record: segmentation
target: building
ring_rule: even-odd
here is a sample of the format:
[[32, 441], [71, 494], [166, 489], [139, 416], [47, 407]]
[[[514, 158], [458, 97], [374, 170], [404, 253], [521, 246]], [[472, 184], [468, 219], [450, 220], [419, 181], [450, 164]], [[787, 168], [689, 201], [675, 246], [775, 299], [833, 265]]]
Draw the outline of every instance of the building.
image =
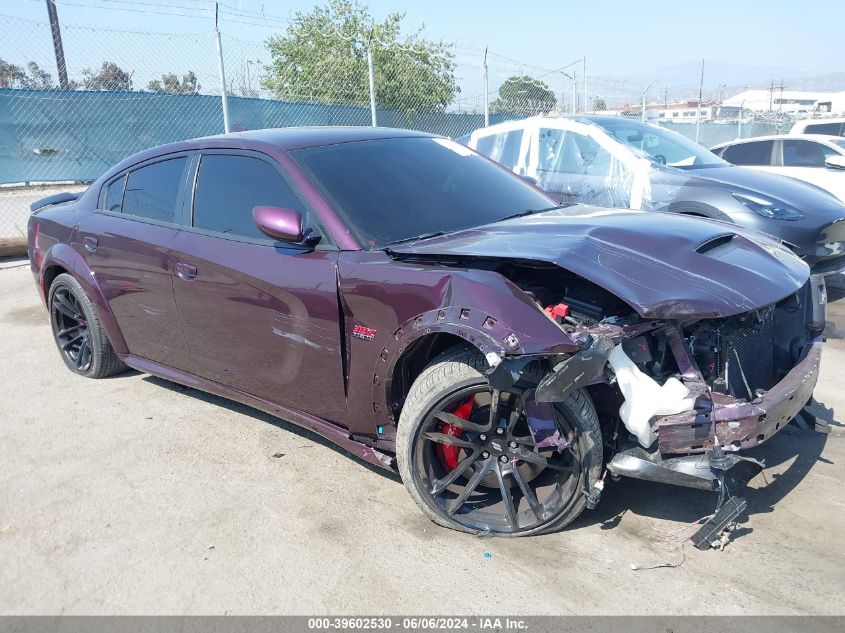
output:
[[[711, 121], [719, 119], [730, 119], [738, 117], [738, 108], [712, 103], [699, 104], [697, 100], [666, 103], [651, 103], [646, 105], [646, 119], [657, 122], [692, 123], [699, 121]], [[624, 116], [636, 118], [641, 117], [641, 105], [628, 105], [619, 112]]]
[[759, 112], [780, 112], [793, 115], [832, 114], [840, 114], [845, 113], [845, 91], [831, 92], [782, 90], [779, 86], [775, 88], [747, 90], [725, 100], [723, 105]]

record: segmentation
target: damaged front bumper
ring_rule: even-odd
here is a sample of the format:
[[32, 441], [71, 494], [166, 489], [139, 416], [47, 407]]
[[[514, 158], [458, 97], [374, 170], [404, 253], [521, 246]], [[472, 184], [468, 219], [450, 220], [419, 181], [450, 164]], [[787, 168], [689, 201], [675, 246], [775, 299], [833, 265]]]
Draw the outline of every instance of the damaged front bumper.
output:
[[821, 338], [816, 338], [805, 346], [796, 365], [782, 380], [764, 394], [752, 401], [739, 400], [723, 394], [711, 393], [712, 408], [708, 410], [697, 410], [657, 418], [659, 452], [664, 455], [705, 453], [715, 445], [715, 438], [726, 451], [735, 451], [759, 445], [776, 433], [798, 414], [811, 397], [819, 375], [822, 342]]

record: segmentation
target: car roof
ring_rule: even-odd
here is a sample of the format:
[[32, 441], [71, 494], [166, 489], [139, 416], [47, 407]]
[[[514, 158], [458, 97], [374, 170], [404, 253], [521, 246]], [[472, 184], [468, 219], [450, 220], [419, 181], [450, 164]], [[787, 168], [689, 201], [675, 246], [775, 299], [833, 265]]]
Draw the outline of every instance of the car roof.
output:
[[198, 140], [218, 139], [249, 140], [271, 144], [285, 150], [291, 150], [319, 146], [367, 140], [412, 137], [434, 137], [435, 135], [417, 131], [383, 127], [343, 126], [313, 126], [305, 127], [274, 128], [254, 130], [209, 136]]
[[779, 135], [766, 135], [733, 140], [714, 145], [712, 148], [720, 148], [757, 141], [778, 140], [805, 140], [817, 142], [824, 142], [841, 141], [844, 137], [833, 135], [807, 134], [781, 134]]
[[572, 114], [564, 115], [537, 115], [521, 119], [515, 119], [503, 121], [489, 126], [477, 129], [473, 134], [479, 134], [483, 132], [494, 134], [501, 130], [524, 127], [532, 122], [541, 121], [571, 121], [575, 123], [594, 125], [599, 128], [606, 124], [623, 122], [627, 122], [638, 125], [650, 125], [644, 124], [638, 119], [632, 119], [625, 117], [610, 115]]

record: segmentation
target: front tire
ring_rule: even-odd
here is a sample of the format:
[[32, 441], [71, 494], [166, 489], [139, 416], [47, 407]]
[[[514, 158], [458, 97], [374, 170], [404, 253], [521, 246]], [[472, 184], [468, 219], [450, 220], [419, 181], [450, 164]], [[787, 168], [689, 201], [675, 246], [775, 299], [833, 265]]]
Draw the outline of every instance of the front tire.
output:
[[57, 276], [51, 285], [48, 296], [48, 306], [53, 334], [62, 359], [70, 370], [80, 375], [91, 378], [104, 378], [125, 370], [126, 366], [117, 357], [97, 316], [91, 301], [78, 281], [68, 274], [64, 273]]
[[576, 518], [586, 507], [586, 495], [599, 477], [602, 465], [602, 442], [598, 417], [588, 393], [579, 389], [564, 402], [552, 405], [534, 402], [532, 389], [509, 393], [492, 391], [483, 372], [489, 367], [480, 351], [462, 347], [449, 350], [430, 363], [413, 383], [403, 408], [396, 435], [397, 461], [401, 478], [415, 502], [434, 523], [463, 532], [516, 536], [535, 534], [558, 530]]

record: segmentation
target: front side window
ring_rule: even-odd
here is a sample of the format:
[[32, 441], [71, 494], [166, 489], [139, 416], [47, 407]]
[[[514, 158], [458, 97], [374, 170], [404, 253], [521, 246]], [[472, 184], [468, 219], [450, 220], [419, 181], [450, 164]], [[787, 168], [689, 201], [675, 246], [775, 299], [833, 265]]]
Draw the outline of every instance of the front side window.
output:
[[177, 199], [187, 160], [184, 156], [153, 163], [129, 172], [123, 197], [122, 213], [146, 219], [172, 223], [175, 221]]
[[819, 143], [803, 140], [783, 140], [783, 166], [806, 167], [824, 167], [826, 158], [837, 154], [834, 150]]
[[[615, 140], [633, 149], [637, 155], [644, 157], [651, 161], [683, 169], [691, 169], [724, 166], [723, 162], [714, 154], [693, 141], [675, 132], [652, 125], [620, 118], [609, 117], [597, 124]], [[693, 111], [690, 116], [696, 116]]]
[[731, 163], [737, 165], [770, 165], [772, 152], [774, 141], [769, 140], [767, 141], [761, 141], [742, 143], [726, 147], [722, 153], [722, 158]]
[[252, 211], [255, 206], [273, 206], [294, 209], [305, 214], [306, 210], [303, 203], [273, 166], [261, 159], [247, 156], [214, 154], [207, 154], [202, 156], [199, 168], [193, 206], [193, 227], [234, 236], [270, 240], [261, 233], [254, 221]]
[[291, 153], [361, 242], [371, 248], [378, 248], [397, 241], [435, 232], [450, 232], [495, 222], [507, 216], [526, 211], [544, 209], [554, 206], [554, 202], [521, 179], [487, 160], [472, 150], [447, 139], [422, 137], [410, 137], [360, 141], [296, 150]]

